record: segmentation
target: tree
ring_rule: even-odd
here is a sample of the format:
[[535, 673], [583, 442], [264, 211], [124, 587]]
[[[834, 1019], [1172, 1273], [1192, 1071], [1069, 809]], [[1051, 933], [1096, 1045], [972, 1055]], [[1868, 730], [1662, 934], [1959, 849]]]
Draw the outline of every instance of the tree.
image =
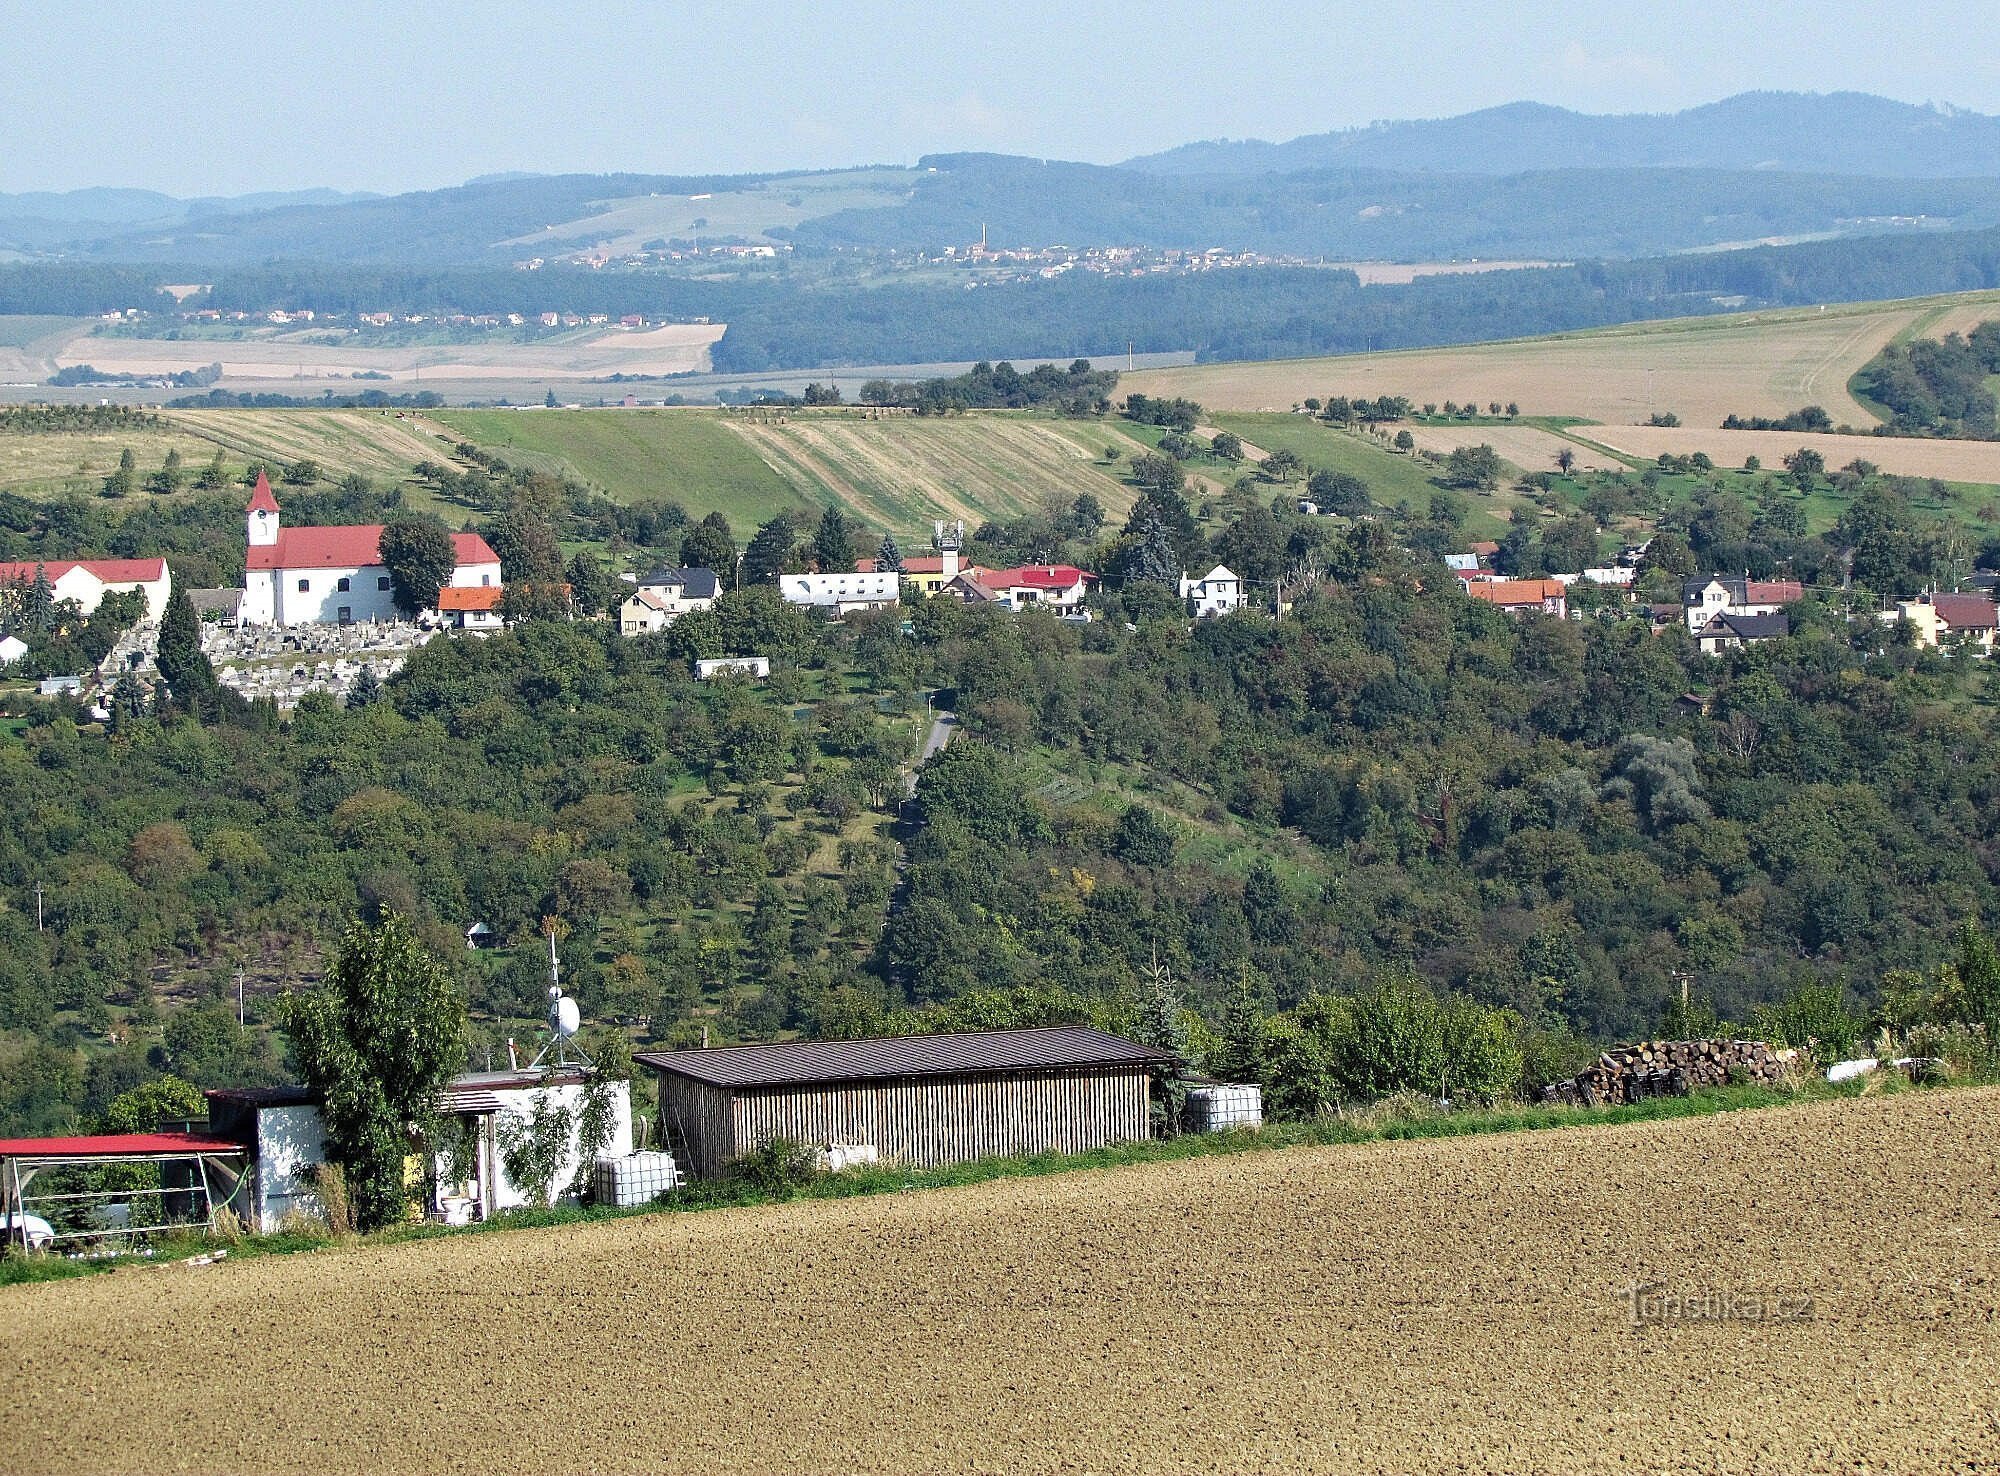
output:
[[1394, 438], [1393, 444], [1396, 450], [1407, 453], [1413, 451], [1415, 447], [1415, 440], [1412, 432], [1407, 429], [1400, 429]]
[[710, 512], [683, 537], [679, 555], [681, 565], [686, 568], [704, 568], [717, 573], [727, 580], [734, 568], [737, 552], [736, 542], [729, 521], [719, 512]]
[[1825, 459], [1821, 453], [1809, 447], [1801, 447], [1783, 458], [1783, 463], [1799, 490], [1810, 491], [1818, 477], [1825, 473]]
[[829, 504], [819, 522], [812, 544], [814, 560], [820, 572], [846, 572], [855, 569], [856, 555], [853, 532], [846, 518], [837, 504]]
[[1442, 477], [1446, 485], [1488, 491], [1497, 487], [1503, 472], [1503, 463], [1492, 445], [1483, 444], [1476, 446], [1455, 448], [1447, 457]]
[[1239, 436], [1226, 430], [1218, 430], [1212, 440], [1211, 451], [1217, 458], [1234, 462], [1242, 460], [1244, 455], [1243, 444]]
[[1171, 865], [1175, 848], [1175, 834], [1161, 822], [1153, 810], [1141, 804], [1133, 804], [1122, 814], [1114, 833], [1112, 851], [1122, 859], [1135, 866], [1158, 867]]
[[322, 479], [322, 468], [318, 462], [309, 458], [303, 458], [284, 468], [283, 479], [285, 484], [295, 486], [312, 486]]
[[749, 583], [774, 583], [794, 558], [798, 537], [797, 525], [793, 514], [787, 511], [778, 514], [760, 526], [745, 551], [743, 559], [743, 575]]
[[435, 1138], [436, 1095], [464, 1061], [465, 1007], [448, 972], [423, 946], [404, 917], [388, 912], [377, 925], [353, 922], [342, 936], [324, 985], [310, 994], [286, 993], [279, 1015], [294, 1062], [306, 1084], [320, 1097], [331, 1160], [342, 1168], [361, 1230], [377, 1229], [401, 1219], [410, 1200], [403, 1173], [413, 1125], [420, 1141]]
[[607, 613], [617, 602], [619, 583], [608, 574], [597, 557], [588, 550], [581, 550], [572, 558], [566, 570], [567, 578], [576, 608], [591, 616]]
[[842, 393], [837, 384], [830, 383], [823, 385], [813, 381], [807, 385], [803, 393], [803, 403], [808, 406], [828, 406], [842, 404]]
[[1128, 581], [1177, 587], [1183, 566], [1166, 522], [1153, 507], [1143, 504], [1135, 512], [1136, 529], [1130, 537], [1121, 565], [1122, 577]]
[[903, 555], [892, 533], [885, 533], [876, 553], [876, 564], [878, 571], [891, 571], [901, 574], [903, 566]]
[[1351, 473], [1322, 469], [1313, 473], [1307, 482], [1307, 493], [1323, 513], [1337, 513], [1354, 516], [1368, 512], [1372, 505], [1369, 488], [1366, 482]]
[[1574, 450], [1566, 445], [1557, 451], [1554, 458], [1558, 471], [1565, 476], [1569, 475], [1577, 461]]
[[1287, 448], [1281, 448], [1270, 453], [1260, 465], [1260, 473], [1269, 480], [1288, 482], [1306, 471], [1304, 460], [1295, 452]]
[[136, 457], [132, 448], [126, 447], [121, 452], [117, 469], [105, 478], [102, 494], [108, 498], [121, 498], [131, 495], [137, 487]]
[[149, 489], [157, 495], [169, 495], [181, 491], [187, 482], [179, 449], [169, 447], [160, 470], [149, 482]]
[[224, 464], [224, 455], [222, 449], [218, 447], [209, 463], [197, 476], [195, 485], [200, 490], [212, 491], [219, 490], [227, 485], [227, 476]]
[[1257, 506], [1246, 510], [1217, 536], [1214, 545], [1218, 558], [1244, 581], [1261, 584], [1275, 580], [1282, 571], [1285, 553], [1285, 541], [1277, 521], [1268, 508]]
[[158, 640], [157, 663], [162, 677], [177, 702], [189, 709], [195, 709], [218, 686], [211, 665], [201, 648], [199, 622], [185, 586], [176, 583], [164, 611]]
[[486, 531], [489, 542], [499, 556], [504, 582], [560, 583], [562, 576], [562, 553], [553, 525], [527, 498], [516, 498], [499, 520]]
[[1130, 464], [1131, 476], [1136, 485], [1146, 492], [1180, 494], [1186, 486], [1187, 475], [1181, 464], [1172, 457], [1153, 452], [1146, 452], [1134, 457]]
[[408, 618], [436, 607], [440, 589], [450, 582], [456, 567], [456, 555], [451, 534], [435, 519], [405, 516], [386, 524], [379, 540], [379, 557], [391, 576], [393, 598], [398, 609]]

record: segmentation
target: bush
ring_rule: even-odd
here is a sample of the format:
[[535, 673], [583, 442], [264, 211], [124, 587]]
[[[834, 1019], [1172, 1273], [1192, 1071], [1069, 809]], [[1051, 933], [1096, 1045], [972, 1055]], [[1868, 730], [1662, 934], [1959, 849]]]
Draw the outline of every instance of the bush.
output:
[[781, 1136], [773, 1136], [760, 1141], [757, 1147], [731, 1161], [727, 1168], [729, 1177], [773, 1198], [787, 1198], [818, 1177], [818, 1153], [812, 1146]]

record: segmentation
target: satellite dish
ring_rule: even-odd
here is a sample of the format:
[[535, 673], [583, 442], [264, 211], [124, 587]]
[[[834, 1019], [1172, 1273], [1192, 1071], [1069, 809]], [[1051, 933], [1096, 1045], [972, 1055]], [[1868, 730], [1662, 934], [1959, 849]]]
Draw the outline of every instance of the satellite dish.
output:
[[551, 1003], [549, 1021], [552, 1032], [560, 1038], [566, 1039], [574, 1036], [580, 1028], [580, 1011], [575, 999], [567, 996], [557, 995]]

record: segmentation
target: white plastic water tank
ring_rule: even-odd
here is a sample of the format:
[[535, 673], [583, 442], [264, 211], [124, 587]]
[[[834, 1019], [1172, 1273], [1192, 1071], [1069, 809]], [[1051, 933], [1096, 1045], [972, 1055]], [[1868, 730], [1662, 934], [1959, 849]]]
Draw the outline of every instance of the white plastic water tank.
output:
[[1191, 1132], [1204, 1133], [1260, 1128], [1263, 1122], [1261, 1087], [1254, 1084], [1217, 1083], [1189, 1088], [1187, 1100], [1187, 1113]]

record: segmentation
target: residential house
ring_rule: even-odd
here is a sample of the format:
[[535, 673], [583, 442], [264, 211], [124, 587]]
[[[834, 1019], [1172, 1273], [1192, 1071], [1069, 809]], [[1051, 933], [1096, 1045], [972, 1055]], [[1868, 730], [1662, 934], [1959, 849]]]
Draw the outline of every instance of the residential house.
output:
[[1716, 655], [1725, 651], [1786, 637], [1789, 633], [1789, 616], [1781, 611], [1759, 614], [1724, 614], [1716, 616], [1694, 634], [1697, 645], [1704, 655]]
[[48, 581], [53, 602], [74, 601], [84, 616], [94, 613], [106, 593], [138, 591], [145, 597], [144, 621], [159, 622], [171, 593], [171, 574], [164, 557], [127, 559], [62, 559], [0, 563], [0, 587], [31, 588], [39, 575]]
[[1033, 565], [1008, 569], [980, 571], [976, 582], [989, 592], [991, 600], [1006, 609], [1017, 611], [1031, 607], [1047, 608], [1057, 614], [1068, 614], [1080, 609], [1094, 575], [1070, 565]]
[[0, 637], [0, 668], [18, 661], [27, 654], [29, 648], [25, 642], [12, 635]]
[[1559, 580], [1552, 578], [1533, 579], [1478, 579], [1461, 581], [1466, 594], [1472, 598], [1496, 606], [1511, 615], [1538, 613], [1563, 618], [1567, 616], [1567, 590]]
[[1199, 579], [1183, 574], [1179, 582], [1179, 596], [1187, 602], [1193, 617], [1203, 618], [1227, 615], [1241, 608], [1243, 599], [1242, 580], [1224, 566], [1218, 565]]
[[441, 620], [447, 627], [476, 631], [491, 631], [504, 628], [505, 622], [501, 607], [505, 592], [502, 586], [495, 584], [481, 587], [445, 587], [440, 590], [437, 608]]
[[1993, 599], [1984, 594], [1952, 594], [1928, 593], [1915, 600], [1898, 602], [1892, 609], [1881, 612], [1879, 618], [1888, 625], [1907, 620], [1914, 629], [1918, 645], [1935, 648], [1947, 638], [1954, 638], [1988, 651], [1993, 648], [1996, 636], [1996, 606]]
[[840, 619], [853, 612], [898, 605], [900, 598], [899, 578], [894, 572], [854, 571], [779, 576], [779, 592], [787, 602], [820, 610]]
[[[282, 529], [281, 510], [261, 472], [247, 510], [247, 551], [244, 595], [239, 614], [240, 624], [286, 626], [396, 620], [402, 617], [394, 601], [391, 578], [378, 550], [383, 524]], [[503, 585], [499, 558], [483, 538], [473, 532], [452, 534], [456, 565], [448, 587], [497, 589]]]
[[638, 579], [638, 589], [619, 606], [619, 630], [626, 635], [652, 633], [665, 629], [682, 615], [709, 609], [720, 595], [720, 581], [715, 572], [705, 569], [660, 568]]
[[1683, 615], [1690, 633], [1699, 633], [1717, 617], [1723, 615], [1752, 616], [1776, 613], [1804, 598], [1803, 585], [1796, 581], [1758, 581], [1736, 576], [1700, 575], [1684, 580], [1682, 599]]

